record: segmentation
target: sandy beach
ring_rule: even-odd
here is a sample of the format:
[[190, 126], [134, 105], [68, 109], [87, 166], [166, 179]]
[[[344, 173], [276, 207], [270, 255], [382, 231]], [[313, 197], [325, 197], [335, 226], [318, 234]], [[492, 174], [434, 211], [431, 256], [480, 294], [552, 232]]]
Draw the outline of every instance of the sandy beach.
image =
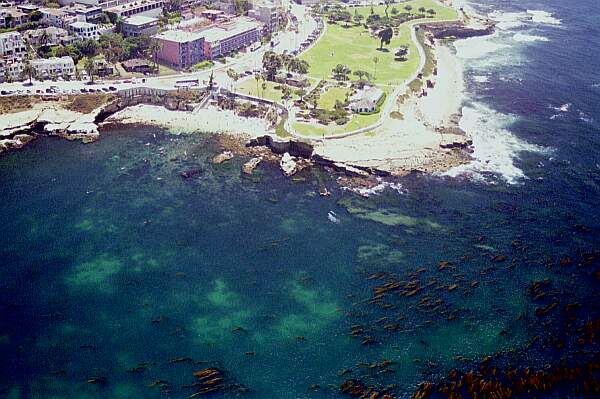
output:
[[117, 112], [106, 120], [107, 123], [114, 122], [129, 124], [139, 123], [156, 125], [170, 130], [176, 133], [186, 133], [203, 132], [237, 134], [243, 134], [252, 137], [263, 136], [273, 132], [268, 122], [260, 118], [250, 118], [240, 117], [230, 110], [221, 110], [211, 107], [189, 112], [168, 110], [163, 107], [154, 105], [136, 105]]

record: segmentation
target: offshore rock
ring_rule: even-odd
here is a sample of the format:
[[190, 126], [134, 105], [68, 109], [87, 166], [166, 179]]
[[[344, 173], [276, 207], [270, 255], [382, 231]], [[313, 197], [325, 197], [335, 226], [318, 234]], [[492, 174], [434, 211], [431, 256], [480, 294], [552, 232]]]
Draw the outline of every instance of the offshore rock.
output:
[[217, 165], [229, 160], [233, 158], [234, 154], [230, 151], [226, 151], [217, 155], [211, 159], [210, 163]]
[[284, 175], [289, 176], [288, 177], [293, 175], [298, 172], [298, 166], [296, 162], [289, 153], [286, 152], [281, 159], [280, 164], [280, 166], [284, 174]]
[[262, 159], [263, 158], [257, 157], [255, 157], [250, 160], [243, 165], [242, 168], [243, 173], [250, 175], [253, 173], [254, 169], [258, 166]]

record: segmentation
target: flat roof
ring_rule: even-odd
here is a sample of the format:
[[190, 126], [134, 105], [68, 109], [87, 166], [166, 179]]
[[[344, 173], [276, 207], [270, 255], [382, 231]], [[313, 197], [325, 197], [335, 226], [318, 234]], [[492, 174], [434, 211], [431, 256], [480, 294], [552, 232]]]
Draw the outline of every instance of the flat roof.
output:
[[158, 20], [157, 18], [140, 15], [135, 15], [125, 19], [125, 23], [131, 25], [137, 25], [135, 26], [143, 25], [155, 22], [159, 21]]
[[76, 28], [87, 28], [96, 26], [97, 25], [88, 22], [78, 21], [74, 22], [69, 25]]
[[168, 30], [155, 36], [155, 38], [174, 42], [183, 43], [193, 41], [200, 39], [204, 36], [201, 32], [190, 32], [179, 30]]
[[260, 24], [252, 21], [239, 20], [227, 24], [227, 25], [216, 26], [208, 28], [200, 32], [204, 35], [206, 41], [210, 42], [214, 42], [226, 39], [251, 30], [260, 27]]
[[121, 4], [108, 8], [107, 7], [107, 11], [113, 11], [111, 12], [119, 11], [123, 11], [130, 10], [149, 5], [153, 4], [162, 3], [163, 3], [163, 0], [138, 0], [132, 2]]

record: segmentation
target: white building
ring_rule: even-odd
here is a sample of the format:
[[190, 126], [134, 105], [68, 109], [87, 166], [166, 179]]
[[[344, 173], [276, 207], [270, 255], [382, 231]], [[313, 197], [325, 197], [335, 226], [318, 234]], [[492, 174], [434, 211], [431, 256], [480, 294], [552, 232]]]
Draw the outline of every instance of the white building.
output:
[[248, 16], [258, 20], [263, 23], [270, 32], [274, 32], [278, 30], [279, 24], [279, 15], [277, 7], [272, 3], [267, 2], [261, 3], [254, 4], [248, 13]]
[[350, 107], [353, 112], [360, 113], [368, 113], [376, 111], [378, 104], [384, 96], [384, 92], [380, 89], [376, 87], [372, 86], [365, 86], [364, 88], [350, 98]]
[[47, 26], [52, 26], [65, 29], [73, 22], [77, 21], [77, 17], [66, 12], [60, 9], [50, 8], [41, 8], [39, 11], [41, 12], [42, 16], [41, 22]]
[[69, 33], [66, 29], [59, 28], [52, 26], [49, 27], [24, 31], [23, 34], [24, 39], [26, 39], [29, 44], [36, 47], [42, 44], [40, 40], [43, 33], [46, 32], [48, 39], [47, 46], [66, 45], [71, 43], [74, 39]]
[[70, 24], [69, 26], [69, 30], [80, 39], [97, 39], [99, 36], [98, 29], [98, 25], [86, 22], [77, 21]]
[[123, 29], [123, 34], [126, 36], [139, 36], [143, 34], [151, 36], [157, 33], [158, 29], [158, 18], [150, 17], [142, 15], [135, 15], [124, 20]]
[[16, 58], [20, 59], [24, 57], [27, 53], [27, 49], [22, 37], [20, 33], [16, 32], [8, 32], [4, 33], [0, 33], [0, 58]]
[[52, 57], [48, 59], [35, 59], [31, 61], [31, 66], [35, 69], [37, 77], [42, 78], [63, 77], [67, 76], [72, 78], [75, 74], [75, 67], [74, 60], [68, 56], [61, 57]]
[[120, 4], [106, 9], [107, 12], [115, 14], [124, 18], [130, 17], [134, 15], [142, 15], [152, 17], [157, 17], [161, 15], [163, 10], [164, 2], [163, 0], [138, 0]]

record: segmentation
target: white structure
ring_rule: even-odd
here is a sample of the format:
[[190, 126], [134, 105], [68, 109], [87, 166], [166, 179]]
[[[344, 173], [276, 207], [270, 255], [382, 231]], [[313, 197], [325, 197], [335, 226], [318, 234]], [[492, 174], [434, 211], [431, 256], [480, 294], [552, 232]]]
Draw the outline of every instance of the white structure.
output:
[[68, 31], [64, 29], [51, 26], [50, 27], [37, 29], [29, 30], [23, 32], [23, 36], [31, 46], [39, 46], [42, 44], [40, 40], [43, 33], [46, 32], [48, 39], [47, 46], [64, 45], [70, 44], [74, 39], [74, 37], [70, 35]]
[[0, 57], [5, 58], [22, 58], [26, 55], [27, 51], [25, 44], [20, 33], [16, 32], [8, 32], [4, 33], [0, 33]]
[[278, 29], [279, 25], [279, 15], [276, 7], [273, 3], [265, 2], [263, 3], [257, 3], [253, 5], [251, 10], [248, 11], [248, 16], [258, 20], [263, 23], [270, 32], [274, 32]]
[[67, 55], [63, 57], [52, 57], [48, 59], [35, 59], [31, 61], [31, 66], [36, 70], [36, 75], [40, 78], [65, 77], [65, 76], [72, 77], [75, 75], [75, 65], [73, 59]]
[[376, 87], [366, 86], [364, 88], [350, 98], [350, 107], [353, 112], [360, 113], [368, 113], [376, 111], [379, 101], [383, 98], [384, 94], [382, 90]]
[[66, 28], [73, 22], [77, 21], [77, 17], [66, 12], [60, 9], [50, 8], [41, 8], [39, 11], [41, 12], [42, 16], [41, 22], [45, 25], [50, 26], [61, 28]]
[[13, 80], [18, 80], [22, 69], [21, 61], [24, 59], [27, 53], [27, 49], [20, 33], [15, 32], [0, 33], [0, 81]]
[[98, 25], [86, 22], [77, 21], [79, 22], [74, 22], [69, 25], [69, 29], [80, 39], [95, 39], [99, 37], [98, 29]]
[[151, 36], [157, 33], [158, 29], [158, 18], [150, 17], [142, 15], [135, 15], [124, 20], [123, 29], [123, 34], [126, 36], [139, 36], [143, 34]]

